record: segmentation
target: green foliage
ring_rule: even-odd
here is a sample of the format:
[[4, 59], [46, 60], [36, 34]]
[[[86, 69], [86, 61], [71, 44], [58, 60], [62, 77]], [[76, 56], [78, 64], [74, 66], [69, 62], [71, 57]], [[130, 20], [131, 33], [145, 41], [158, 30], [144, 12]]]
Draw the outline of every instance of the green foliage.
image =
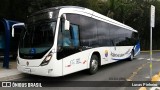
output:
[[160, 30], [159, 32], [160, 26], [160, 0], [1, 0], [0, 7], [0, 17], [3, 17], [9, 19], [21, 21], [25, 21], [26, 17], [32, 13], [42, 9], [48, 8], [50, 7], [63, 6], [67, 5], [68, 6], [79, 6], [88, 8], [100, 13], [104, 15], [114, 19], [118, 21], [128, 25], [139, 31], [140, 35], [141, 45], [142, 49], [148, 50], [149, 48], [149, 43], [150, 23], [150, 6], [151, 4], [155, 6], [156, 8], [156, 24], [154, 29], [153, 30], [153, 49], [160, 49], [160, 40], [159, 35], [160, 37]]

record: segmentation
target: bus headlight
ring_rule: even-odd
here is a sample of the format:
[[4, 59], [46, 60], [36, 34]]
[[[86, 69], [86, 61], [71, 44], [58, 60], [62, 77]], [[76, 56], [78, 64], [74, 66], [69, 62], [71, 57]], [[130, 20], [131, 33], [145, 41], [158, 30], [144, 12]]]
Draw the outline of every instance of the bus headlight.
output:
[[45, 59], [44, 59], [40, 65], [40, 66], [44, 66], [48, 64], [52, 57], [52, 54], [48, 54], [50, 55], [47, 55]]

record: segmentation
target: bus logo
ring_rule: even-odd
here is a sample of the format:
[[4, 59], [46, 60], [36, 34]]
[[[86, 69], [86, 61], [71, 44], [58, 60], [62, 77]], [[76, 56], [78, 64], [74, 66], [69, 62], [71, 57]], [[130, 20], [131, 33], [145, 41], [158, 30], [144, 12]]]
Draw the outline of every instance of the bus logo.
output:
[[108, 50], [105, 50], [105, 57], [108, 57]]
[[27, 67], [29, 64], [28, 60], [26, 63]]
[[35, 48], [31, 48], [30, 50], [30, 54], [35, 54], [36, 53], [36, 49]]

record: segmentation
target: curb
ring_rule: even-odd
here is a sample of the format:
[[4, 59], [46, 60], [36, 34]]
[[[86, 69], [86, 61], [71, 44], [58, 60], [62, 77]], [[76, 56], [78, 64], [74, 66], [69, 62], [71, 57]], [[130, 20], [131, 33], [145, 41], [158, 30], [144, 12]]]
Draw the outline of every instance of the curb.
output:
[[18, 79], [26, 77], [26, 75], [22, 73], [20, 74], [15, 75], [4, 77], [0, 78], [0, 81], [10, 81], [16, 79]]
[[[153, 77], [152, 75], [151, 82], [156, 83], [159, 81], [160, 81], [160, 71], [159, 73], [154, 75]], [[137, 90], [147, 90], [147, 87], [141, 87]], [[156, 90], [158, 89], [153, 89]]]
[[142, 87], [138, 90], [147, 90], [146, 87]]
[[[156, 52], [160, 52], [160, 50], [151, 50], [154, 52], [155, 51]], [[151, 52], [148, 50], [144, 51], [139, 51], [142, 52]]]
[[153, 83], [158, 83], [156, 82], [160, 81], [160, 71], [159, 73], [153, 76], [151, 80]]

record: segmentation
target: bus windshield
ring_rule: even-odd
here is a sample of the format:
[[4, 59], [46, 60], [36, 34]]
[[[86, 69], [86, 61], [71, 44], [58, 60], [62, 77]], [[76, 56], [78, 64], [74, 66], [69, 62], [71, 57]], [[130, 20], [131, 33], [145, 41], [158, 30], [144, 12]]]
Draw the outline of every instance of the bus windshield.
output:
[[55, 21], [43, 20], [45, 21], [40, 21], [34, 24], [31, 24], [27, 25], [26, 30], [24, 31], [22, 36], [21, 37], [19, 48], [19, 52], [21, 57], [24, 58], [33, 58], [35, 57], [36, 59], [43, 57], [44, 54], [53, 46], [54, 40], [54, 34], [56, 25], [56, 21]]

